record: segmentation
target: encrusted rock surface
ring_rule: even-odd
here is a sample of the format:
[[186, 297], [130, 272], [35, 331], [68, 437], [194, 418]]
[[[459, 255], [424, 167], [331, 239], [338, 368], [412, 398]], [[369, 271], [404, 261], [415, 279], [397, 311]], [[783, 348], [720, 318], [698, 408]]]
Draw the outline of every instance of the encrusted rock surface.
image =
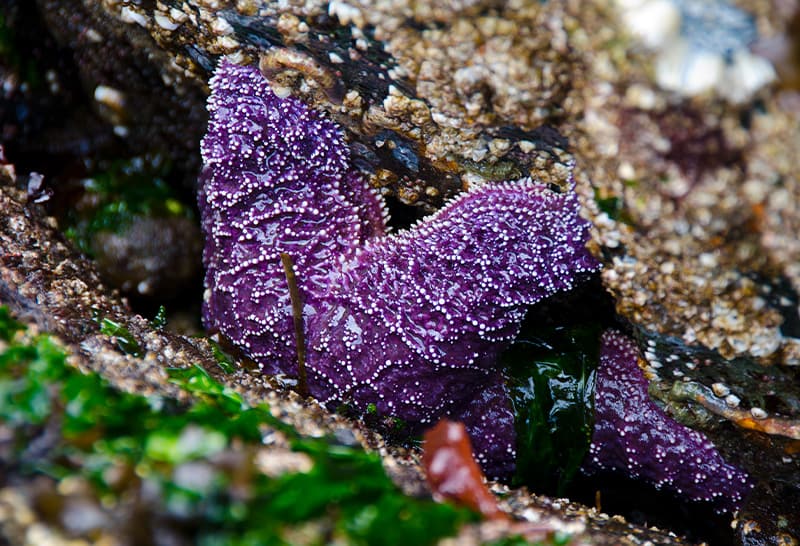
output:
[[[126, 86], [161, 93], [168, 89], [193, 111], [189, 116], [167, 104], [158, 112], [184, 122], [179, 130], [157, 116], [138, 115], [134, 103], [120, 105], [142, 128], [198, 140], [198, 104], [217, 58], [226, 53], [233, 61], [258, 63], [280, 93], [290, 93], [330, 113], [357, 143], [353, 148], [375, 185], [405, 202], [434, 207], [455, 191], [482, 180], [506, 180], [529, 174], [546, 181], [563, 179], [568, 147], [578, 160], [578, 177], [585, 195], [619, 199], [624, 222], [610, 220], [594, 209], [598, 243], [618, 249], [605, 271], [606, 285], [617, 297], [620, 314], [646, 327], [718, 350], [724, 358], [743, 355], [790, 364], [800, 362], [798, 342], [780, 330], [784, 318], [763, 293], [769, 287], [762, 280], [784, 275], [798, 285], [795, 206], [797, 179], [787, 163], [798, 145], [796, 115], [777, 94], [761, 91], [762, 108], [729, 104], [709, 93], [689, 100], [659, 90], [647, 74], [654, 57], [620, 28], [621, 7], [573, 2], [519, 3], [470, 2], [423, 7], [411, 2], [344, 3], [302, 2], [281, 7], [265, 2], [159, 2], [145, 6], [130, 2], [39, 2], [43, 12], [53, 19], [71, 10], [78, 37], [68, 43], [88, 62], [98, 57], [91, 48], [125, 46], [148, 57], [148, 63], [118, 58], [119, 69], [95, 70], [93, 62], [82, 63], [84, 78], [127, 94]], [[754, 13], [756, 27], [764, 37], [779, 35], [787, 23], [769, 9], [770, 1], [751, 1], [742, 6]], [[122, 70], [141, 65], [144, 72], [159, 71], [161, 83]]]

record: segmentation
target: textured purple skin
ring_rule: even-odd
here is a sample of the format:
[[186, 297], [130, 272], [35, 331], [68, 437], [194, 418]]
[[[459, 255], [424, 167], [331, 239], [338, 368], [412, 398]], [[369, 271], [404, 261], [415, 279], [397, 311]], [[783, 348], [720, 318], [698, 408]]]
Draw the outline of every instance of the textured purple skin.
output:
[[444, 414], [463, 421], [471, 433], [478, 461], [495, 476], [512, 471], [515, 452], [514, 418], [497, 361], [498, 354], [516, 337], [528, 306], [557, 291], [571, 289], [576, 274], [588, 271], [597, 266], [584, 247], [587, 237], [587, 224], [577, 216], [578, 202], [575, 193], [555, 194], [538, 184], [523, 182], [489, 186], [464, 195], [408, 232], [368, 242], [331, 286], [319, 320], [308, 324], [310, 375], [321, 388], [314, 394], [325, 403], [341, 400], [342, 393], [360, 409], [373, 402], [380, 413], [392, 414], [420, 426], [432, 425]]
[[638, 349], [633, 341], [617, 331], [609, 330], [603, 334], [600, 362], [598, 369], [595, 398], [595, 426], [585, 468], [589, 473], [597, 469], [622, 471], [630, 477], [647, 481], [659, 489], [663, 488], [689, 500], [712, 502], [718, 511], [737, 510], [745, 496], [754, 486], [747, 473], [726, 462], [706, 436], [680, 424], [670, 417], [649, 398], [648, 382], [637, 365]]
[[387, 236], [383, 204], [350, 165], [347, 145], [336, 125], [294, 99], [278, 99], [257, 69], [222, 62], [211, 81], [209, 130], [202, 143], [203, 166], [199, 203], [206, 240], [204, 262], [207, 270], [204, 315], [207, 328], [219, 330], [271, 373], [296, 374], [296, 353], [289, 292], [279, 256], [282, 251], [292, 256], [304, 304], [308, 383], [311, 394], [330, 407], [346, 402], [362, 413], [373, 403], [379, 412], [404, 419], [416, 433], [445, 415], [466, 423], [478, 460], [491, 476], [508, 476], [513, 470], [515, 451], [514, 417], [496, 356], [516, 337], [527, 307], [554, 293], [570, 289], [579, 278], [600, 266], [585, 248], [590, 224], [578, 216], [579, 203], [575, 192], [556, 193], [530, 180], [486, 186], [463, 195], [410, 230]]
[[293, 372], [296, 356], [290, 297], [279, 255], [284, 251], [290, 255], [303, 292], [307, 319], [314, 315], [320, 296], [326, 293], [330, 278], [337, 275], [340, 260], [351, 260], [357, 246], [371, 237], [385, 233], [382, 207], [364, 181], [349, 169], [349, 151], [338, 128], [298, 101], [277, 99], [257, 69], [240, 67], [223, 61], [211, 82], [209, 131], [200, 145], [203, 161], [198, 199], [205, 239], [206, 293], [204, 300], [204, 315], [208, 328], [216, 328], [245, 350], [270, 373]]

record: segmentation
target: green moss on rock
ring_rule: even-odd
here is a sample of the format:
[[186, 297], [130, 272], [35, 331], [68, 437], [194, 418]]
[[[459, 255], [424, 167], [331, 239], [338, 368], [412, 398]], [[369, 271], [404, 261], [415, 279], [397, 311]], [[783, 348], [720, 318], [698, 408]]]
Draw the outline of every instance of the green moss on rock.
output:
[[[10, 459], [1, 462], [19, 476], [43, 474], [56, 480], [79, 479], [89, 482], [105, 510], [123, 503], [133, 494], [149, 494], [145, 516], [172, 522], [199, 544], [291, 544], [299, 534], [310, 535], [310, 543], [324, 543], [333, 540], [348, 544], [432, 544], [454, 533], [462, 523], [478, 518], [469, 511], [403, 495], [385, 474], [379, 456], [333, 438], [306, 438], [272, 415], [266, 405], [251, 406], [235, 391], [217, 382], [201, 366], [167, 370], [171, 381], [192, 395], [190, 404], [156, 395], [142, 396], [118, 391], [95, 373], [84, 374], [67, 364], [64, 350], [48, 335], [31, 335], [0, 306], [0, 425], [11, 430], [14, 448], [2, 455]], [[258, 469], [258, 456], [267, 450], [263, 445], [277, 434], [286, 438], [291, 451], [311, 462], [307, 468], [270, 475]], [[31, 448], [46, 441], [47, 449]]]

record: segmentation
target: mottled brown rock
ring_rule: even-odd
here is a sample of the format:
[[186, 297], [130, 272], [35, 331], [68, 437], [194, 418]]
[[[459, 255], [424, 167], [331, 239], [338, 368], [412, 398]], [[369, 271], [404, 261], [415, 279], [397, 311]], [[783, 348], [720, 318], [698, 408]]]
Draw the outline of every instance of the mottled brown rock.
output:
[[[614, 294], [619, 314], [650, 331], [716, 350], [725, 360], [744, 355], [766, 363], [797, 365], [797, 302], [781, 306], [773, 297], [784, 276], [790, 279], [797, 260], [787, 236], [799, 213], [790, 196], [797, 176], [787, 170], [786, 159], [798, 141], [789, 113], [780, 109], [770, 88], [762, 90], [757, 100], [763, 101], [763, 108], [754, 108], [752, 104], [732, 105], [710, 94], [688, 100], [661, 91], [649, 78], [653, 57], [619, 31], [622, 41], [601, 47], [603, 30], [614, 23], [616, 16], [594, 22], [586, 31], [596, 44], [588, 47], [594, 60], [586, 77], [584, 118], [578, 122], [583, 131], [575, 143], [575, 152], [599, 199], [618, 199], [615, 218], [593, 212], [599, 242], [608, 249], [609, 264], [603, 275], [605, 285]], [[743, 6], [753, 11], [763, 32], [780, 33], [786, 24], [767, 9], [768, 2], [752, 1]]]
[[[796, 207], [792, 207], [796, 176], [781, 165], [799, 138], [778, 126], [788, 117], [764, 90], [765, 111], [753, 113], [748, 105], [731, 106], [712, 96], [697, 97], [692, 105], [663, 93], [650, 80], [648, 71], [652, 57], [623, 34], [615, 10], [602, 4], [563, 1], [523, 4], [474, 1], [425, 5], [413, 2], [295, 2], [280, 4], [257, 0], [229, 3], [194, 0], [153, 2], [38, 0], [54, 31], [77, 52], [86, 82], [118, 89], [127, 98], [129, 88], [153, 90], [146, 105], [124, 101], [116, 116], [133, 118], [161, 133], [196, 141], [206, 80], [220, 54], [241, 62], [258, 63], [278, 92], [296, 95], [328, 113], [349, 130], [358, 164], [371, 175], [373, 183], [403, 201], [433, 207], [464, 186], [487, 179], [508, 179], [530, 174], [547, 181], [563, 179], [564, 164], [575, 154], [584, 195], [620, 199], [625, 221], [611, 221], [596, 209], [589, 209], [598, 227], [597, 242], [615, 250], [604, 278], [623, 316], [649, 329], [716, 349], [724, 358], [748, 354], [767, 362], [800, 363], [800, 345], [781, 330], [784, 318], [762, 293], [770, 287], [758, 279], [785, 275], [797, 285], [797, 256], [791, 235], [796, 232]], [[743, 2], [756, 16], [759, 29], [766, 35], [786, 32], [786, 24], [766, 0]]]
[[[204, 88], [196, 81], [188, 83], [170, 77], [161, 67], [172, 66], [172, 55], [158, 47], [146, 31], [134, 23], [124, 23], [101, 7], [101, 2], [64, 2], [44, 0], [38, 3], [43, 18], [60, 46], [72, 52], [74, 62], [80, 72], [81, 83], [96, 113], [113, 127], [113, 132], [132, 149], [158, 151], [182, 158], [188, 168], [199, 164], [199, 158], [195, 159], [198, 141], [205, 125]], [[122, 3], [111, 2], [117, 6], [116, 16], [122, 16]]]
[[112, 285], [127, 293], [137, 293], [151, 296], [155, 294], [168, 297], [185, 284], [197, 279], [200, 271], [200, 255], [202, 247], [202, 238], [197, 224], [191, 219], [183, 217], [136, 217], [124, 228], [117, 231], [100, 231], [92, 238], [92, 248], [97, 266]]
[[566, 140], [551, 128], [565, 119], [567, 106], [577, 108], [573, 86], [582, 68], [569, 43], [568, 32], [576, 23], [559, 3], [534, 4], [522, 10], [494, 2], [473, 2], [467, 8], [414, 8], [379, 2], [375, 5], [314, 2], [279, 4], [262, 1], [223, 3], [195, 1], [170, 1], [149, 3], [39, 0], [38, 4], [58, 39], [73, 50], [87, 88], [106, 91], [96, 106], [130, 144], [180, 153], [196, 142], [204, 120], [203, 101], [207, 79], [221, 54], [240, 62], [258, 63], [277, 92], [294, 94], [324, 110], [349, 130], [359, 162], [375, 184], [406, 203], [423, 205], [429, 210], [470, 183], [546, 173], [545, 166], [565, 162]]

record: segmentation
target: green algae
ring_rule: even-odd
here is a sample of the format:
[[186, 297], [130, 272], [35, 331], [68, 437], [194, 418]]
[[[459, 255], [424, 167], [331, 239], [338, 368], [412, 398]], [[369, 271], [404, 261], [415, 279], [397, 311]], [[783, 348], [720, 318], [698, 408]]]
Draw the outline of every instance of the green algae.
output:
[[193, 210], [180, 201], [167, 181], [172, 169], [170, 163], [161, 156], [156, 155], [109, 162], [81, 182], [91, 206], [81, 206], [67, 213], [64, 232], [85, 255], [95, 256], [94, 239], [95, 235], [102, 232], [122, 233], [133, 224], [138, 217], [180, 217], [193, 218]]
[[166, 327], [167, 323], [167, 316], [166, 309], [164, 305], [160, 305], [158, 309], [154, 318], [149, 321], [151, 327], [155, 330], [162, 330]]
[[213, 356], [218, 366], [226, 375], [234, 372], [236, 368], [236, 364], [234, 358], [223, 349], [219, 343], [209, 338], [205, 338], [211, 348]]
[[99, 311], [95, 309], [93, 315], [93, 321], [98, 324], [101, 333], [114, 339], [119, 350], [126, 354], [141, 358], [145, 354], [139, 343], [127, 328], [121, 324], [109, 318], [100, 316]]
[[599, 340], [602, 327], [598, 323], [579, 323], [538, 327], [534, 333], [524, 331], [503, 357], [510, 374], [509, 384], [516, 420], [518, 457], [514, 484], [527, 485], [546, 493], [562, 495], [578, 471], [590, 445], [594, 416], [595, 371], [599, 358]]
[[33, 58], [25, 49], [14, 27], [14, 20], [0, 10], [0, 64], [5, 63], [15, 72], [19, 75], [21, 81], [32, 90], [42, 90], [46, 84], [42, 69]]
[[[158, 395], [141, 396], [117, 390], [95, 373], [84, 374], [67, 364], [65, 351], [47, 335], [31, 335], [0, 306], [0, 424], [12, 431], [13, 445], [9, 460], [0, 461], [18, 476], [45, 475], [57, 480], [81, 478], [91, 483], [104, 506], [115, 506], [141, 491], [157, 492], [157, 501], [146, 506], [152, 517], [175, 522], [199, 544], [292, 544], [299, 532], [313, 545], [334, 541], [345, 544], [430, 544], [455, 533], [461, 524], [478, 518], [467, 510], [404, 495], [386, 475], [379, 456], [331, 437], [306, 438], [272, 415], [266, 405], [250, 405], [234, 390], [216, 381], [200, 366], [167, 369], [169, 380], [192, 395], [189, 403]], [[293, 451], [306, 455], [312, 468], [271, 477], [255, 470], [254, 456], [271, 434], [285, 435]], [[179, 479], [189, 464], [202, 479]], [[46, 435], [48, 450], [30, 449]], [[234, 468], [219, 462], [233, 456], [241, 463]], [[114, 476], [129, 475], [123, 484]]]
[[485, 546], [565, 546], [572, 542], [572, 537], [570, 534], [562, 532], [555, 532], [553, 536], [543, 541], [539, 541], [531, 542], [524, 537], [519, 535], [514, 535], [496, 540], [486, 544]]

